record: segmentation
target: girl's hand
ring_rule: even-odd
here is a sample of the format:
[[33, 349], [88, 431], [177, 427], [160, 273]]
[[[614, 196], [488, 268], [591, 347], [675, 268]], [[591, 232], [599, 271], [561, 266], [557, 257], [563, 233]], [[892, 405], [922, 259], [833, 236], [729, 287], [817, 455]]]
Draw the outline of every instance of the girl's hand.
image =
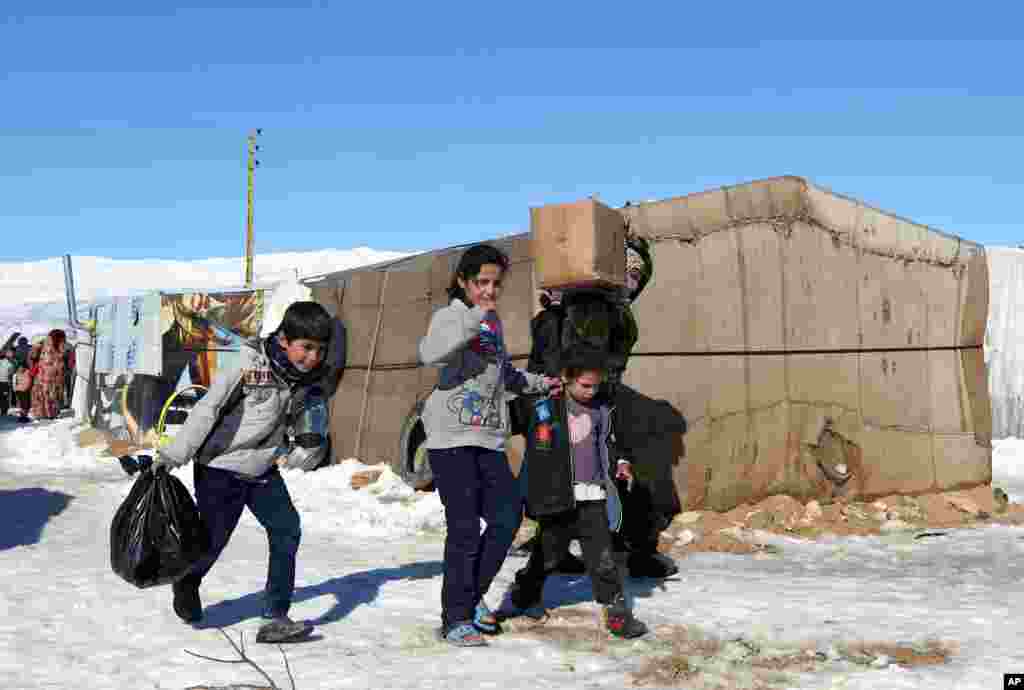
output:
[[560, 377], [544, 377], [544, 381], [548, 386], [548, 393], [550, 397], [559, 397], [563, 390], [563, 383]]

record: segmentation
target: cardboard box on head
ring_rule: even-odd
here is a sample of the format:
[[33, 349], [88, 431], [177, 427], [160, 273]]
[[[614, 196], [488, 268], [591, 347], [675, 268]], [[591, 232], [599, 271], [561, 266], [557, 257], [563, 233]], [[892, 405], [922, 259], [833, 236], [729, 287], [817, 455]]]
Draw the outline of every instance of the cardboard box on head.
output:
[[617, 288], [625, 285], [626, 270], [625, 247], [626, 226], [622, 214], [592, 199], [587, 199], [578, 202], [548, 205], [531, 209], [531, 232], [535, 274], [538, 288], [597, 287]]

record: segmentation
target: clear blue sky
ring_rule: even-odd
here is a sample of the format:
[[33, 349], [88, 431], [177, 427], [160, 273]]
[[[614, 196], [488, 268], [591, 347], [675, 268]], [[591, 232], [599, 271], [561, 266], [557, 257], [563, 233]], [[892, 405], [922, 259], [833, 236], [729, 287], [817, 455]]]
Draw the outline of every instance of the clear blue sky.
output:
[[497, 3], [185, 2], [3, 0], [0, 42], [0, 261], [22, 261], [69, 253], [123, 258], [237, 256], [244, 252], [245, 132], [256, 125], [265, 129], [256, 184], [256, 252], [368, 245], [379, 249], [416, 250], [469, 242], [528, 228], [528, 207], [596, 194], [607, 203], [663, 198], [768, 176], [793, 173], [893, 212], [987, 244], [1024, 244], [1024, 52], [1022, 12], [1015, 4], [823, 3]]

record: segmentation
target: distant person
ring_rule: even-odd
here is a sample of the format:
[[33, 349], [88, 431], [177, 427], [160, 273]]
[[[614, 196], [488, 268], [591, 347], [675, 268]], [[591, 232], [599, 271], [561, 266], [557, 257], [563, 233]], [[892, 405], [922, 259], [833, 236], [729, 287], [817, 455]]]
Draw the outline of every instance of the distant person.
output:
[[524, 491], [527, 514], [538, 521], [540, 528], [526, 567], [517, 573], [508, 598], [513, 613], [541, 617], [543, 613], [529, 614], [530, 609], [542, 611], [542, 593], [546, 578], [557, 570], [572, 539], [579, 540], [596, 602], [602, 604], [606, 629], [617, 637], [632, 638], [644, 635], [648, 628], [634, 617], [626, 601], [622, 573], [617, 562], [613, 537], [622, 524], [621, 503], [614, 480], [632, 480], [632, 464], [617, 446], [610, 398], [600, 394], [608, 374], [607, 353], [582, 346], [567, 351], [562, 359], [562, 379], [565, 395], [559, 400], [537, 400], [527, 421], [527, 442], [524, 461], [528, 468]]
[[29, 357], [31, 346], [27, 338], [23, 336], [19, 337], [17, 345], [15, 349], [15, 359], [18, 366], [29, 367]]
[[39, 419], [53, 419], [57, 418], [63, 406], [65, 387], [64, 367], [65, 335], [63, 330], [55, 329], [50, 332], [40, 348], [36, 374], [33, 385], [33, 416]]
[[[510, 260], [503, 252], [489, 245], [476, 245], [463, 252], [447, 291], [451, 303], [433, 313], [426, 336], [419, 342], [419, 357], [425, 365], [441, 367], [439, 383], [426, 400], [422, 414], [429, 460], [446, 516], [447, 530], [445, 541], [442, 592], [441, 637], [454, 646], [471, 647], [487, 645], [482, 635], [498, 633], [498, 621], [483, 599], [503, 563], [521, 520], [521, 497], [504, 450], [509, 433], [508, 390], [515, 394], [560, 391], [560, 380], [513, 368], [503, 337], [502, 324], [497, 310]], [[481, 534], [480, 519], [487, 521]]]
[[17, 421], [20, 423], [26, 423], [30, 421], [29, 414], [31, 403], [32, 378], [30, 368], [23, 366], [16, 369], [13, 381], [13, 385], [15, 400], [19, 409], [19, 415]]
[[40, 383], [41, 373], [41, 344], [35, 344], [30, 350], [28, 360], [28, 366], [31, 380], [30, 397], [31, 404], [27, 414], [34, 420], [42, 419], [45, 415], [45, 402], [42, 383]]
[[0, 353], [0, 417], [6, 416], [12, 404], [12, 393], [13, 395], [12, 382], [15, 372], [14, 355], [13, 350], [7, 349]]
[[75, 380], [76, 368], [76, 351], [74, 345], [69, 345], [65, 348], [64, 389], [64, 408], [70, 408], [72, 404]]
[[298, 407], [330, 370], [323, 362], [333, 330], [331, 317], [322, 306], [309, 300], [290, 304], [278, 328], [256, 347], [242, 346], [242, 366], [217, 372], [208, 391], [197, 403], [170, 444], [159, 449], [153, 463], [154, 470], [183, 465], [194, 459], [194, 488], [200, 514], [210, 531], [211, 549], [187, 574], [173, 585], [173, 610], [184, 623], [197, 623], [204, 616], [198, 588], [230, 539], [245, 507], [249, 509], [267, 532], [269, 544], [269, 565], [264, 597], [263, 623], [256, 637], [259, 642], [274, 643], [291, 641], [309, 635], [314, 627], [306, 621], [293, 621], [288, 615], [294, 594], [296, 558], [301, 536], [300, 518], [277, 466], [292, 410]]

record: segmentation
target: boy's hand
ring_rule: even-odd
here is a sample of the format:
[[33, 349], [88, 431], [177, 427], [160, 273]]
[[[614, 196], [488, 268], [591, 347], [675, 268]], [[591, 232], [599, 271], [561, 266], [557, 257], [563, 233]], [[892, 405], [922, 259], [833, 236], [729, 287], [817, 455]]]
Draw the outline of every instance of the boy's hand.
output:
[[615, 478], [619, 480], [630, 481], [634, 479], [631, 464], [629, 461], [618, 460]]
[[544, 377], [544, 381], [548, 386], [548, 393], [551, 397], [556, 398], [560, 396], [563, 390], [563, 383], [560, 377]]

